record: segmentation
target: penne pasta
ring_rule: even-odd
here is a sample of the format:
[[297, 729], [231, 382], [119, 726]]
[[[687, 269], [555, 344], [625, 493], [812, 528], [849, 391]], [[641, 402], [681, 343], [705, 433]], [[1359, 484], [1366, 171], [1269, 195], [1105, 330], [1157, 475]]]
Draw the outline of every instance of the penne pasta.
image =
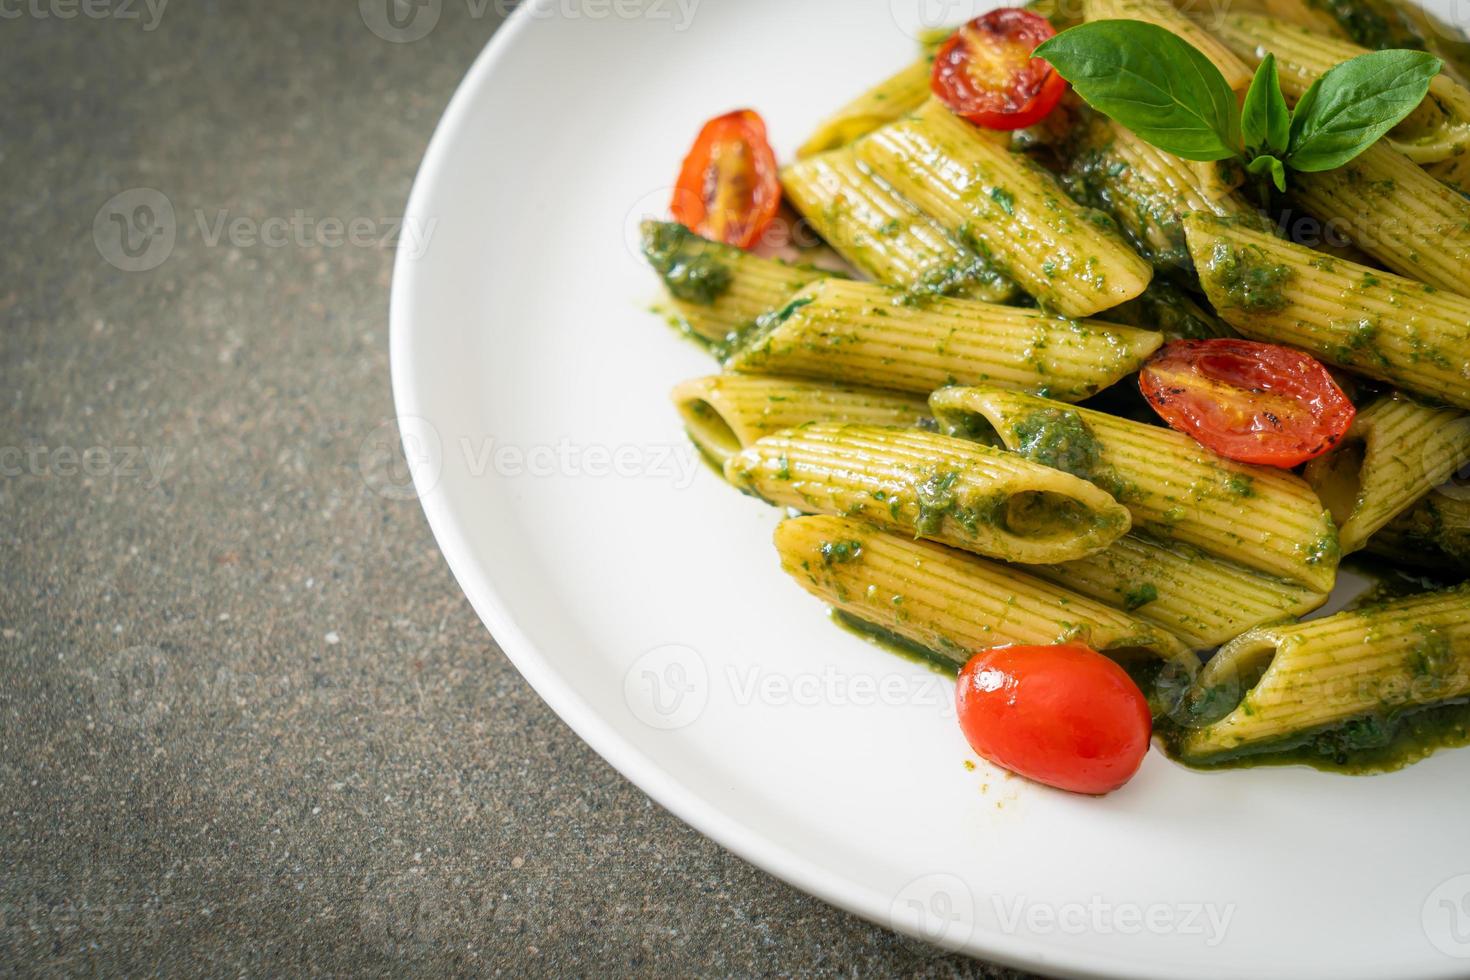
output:
[[750, 375], [724, 374], [692, 379], [677, 386], [671, 396], [692, 440], [705, 455], [720, 465], [757, 439], [778, 431], [812, 422], [846, 422], [899, 427], [932, 423], [925, 398], [901, 393], [796, 379]]
[[1470, 695], [1470, 590], [1469, 586], [1382, 603], [1308, 622], [1256, 629], [1224, 647], [1199, 675], [1194, 693], [1196, 704], [1226, 704], [1228, 714], [1186, 733], [1179, 744], [1185, 761], [1210, 762], [1241, 754], [1289, 748], [1349, 721], [1389, 730], [1397, 716], [1416, 708]]
[[1470, 201], [1433, 177], [1381, 140], [1340, 168], [1317, 173], [1295, 173], [1292, 179], [1292, 198], [1307, 211], [1349, 237], [1359, 247], [1397, 273], [1443, 289], [1462, 292], [1470, 287], [1465, 274], [1470, 265]]
[[[973, 749], [991, 762], [1074, 793], [1108, 793], [1137, 768], [1156, 732], [1171, 756], [1193, 765], [1301, 763], [1363, 772], [1398, 766], [1450, 745], [1470, 745], [1470, 582], [1450, 591], [1384, 600], [1470, 577], [1470, 193], [1470, 96], [1454, 67], [1462, 44], [1411, 11], [1354, 0], [1238, 0], [1230, 11], [1185, 0], [1043, 0], [923, 35], [926, 54], [835, 110], [788, 161], [779, 161], [752, 109], [711, 118], [684, 162], [675, 213], [711, 236], [754, 248], [780, 208], [794, 209], [842, 273], [776, 262], [658, 221], [644, 225], [644, 251], [671, 295], [664, 310], [721, 361], [722, 373], [686, 380], [670, 393], [690, 438], [732, 487], [786, 511], [774, 538], [784, 571], [831, 605], [834, 620], [958, 674], [957, 714]], [[1342, 71], [1310, 101], [1303, 96], [1325, 72], [1365, 51], [1348, 37], [1395, 51]], [[1311, 620], [1339, 593], [1378, 577], [1359, 608]], [[1077, 29], [1022, 72], [1010, 56], [1053, 32]], [[1267, 51], [1274, 52], [1288, 114], [1258, 69]], [[1077, 739], [1094, 723], [1117, 747], [1102, 754]], [[1342, 556], [1363, 549], [1403, 567], [1353, 560], [1338, 589]], [[1077, 729], [1054, 745], [1030, 744], [1069, 725]], [[1132, 683], [1082, 644], [1127, 665]]]
[[1331, 590], [1339, 557], [1333, 522], [1310, 487], [1294, 474], [1273, 468], [1236, 463], [1212, 453], [1182, 433], [1020, 393], [980, 387], [950, 387], [933, 393], [929, 406], [940, 424], [970, 431], [992, 429], [1007, 448], [1034, 461], [1073, 473], [1107, 490], [1127, 508], [1138, 526], [1159, 537], [1192, 545], [1211, 554], [1324, 592]]
[[853, 517], [976, 553], [1028, 564], [1075, 559], [1108, 546], [1129, 529], [1129, 513], [1103, 491], [1073, 476], [1004, 452], [961, 439], [923, 431], [817, 422], [760, 439], [724, 464], [729, 482], [772, 503], [811, 512]]
[[1121, 609], [1164, 628], [1196, 650], [1212, 649], [1261, 624], [1300, 617], [1321, 606], [1329, 598], [1327, 592], [1268, 576], [1214, 557], [1183, 543], [1156, 541], [1136, 531], [1095, 555], [1062, 564], [1032, 567], [1031, 573]]
[[1397, 394], [1382, 396], [1359, 411], [1344, 442], [1331, 453], [1311, 461], [1303, 473], [1338, 523], [1341, 552], [1347, 554], [1362, 548], [1373, 534], [1470, 461], [1470, 417], [1454, 410], [1426, 406]]
[[858, 96], [823, 120], [812, 135], [796, 150], [797, 159], [803, 159], [845, 146], [876, 128], [912, 112], [929, 98], [933, 61], [933, 54], [926, 54]]
[[1196, 213], [1185, 219], [1186, 235], [1207, 296], [1221, 316], [1246, 337], [1296, 346], [1338, 366], [1361, 372], [1417, 394], [1468, 409], [1470, 403], [1470, 299], [1392, 274], [1321, 255], [1312, 250]]
[[918, 294], [956, 294], [999, 303], [1012, 299], [1019, 293], [1015, 284], [996, 271], [992, 263], [965, 246], [928, 215], [922, 213], [856, 159], [851, 148], [842, 148], [800, 161], [780, 171], [786, 197], [818, 234], [857, 270], [881, 282], [902, 287]]
[[911, 116], [874, 131], [853, 145], [858, 157], [900, 193], [981, 254], [1045, 307], [1066, 316], [1085, 317], [1138, 296], [1148, 284], [1152, 274], [1149, 265], [1126, 244], [1109, 219], [1074, 203], [1043, 167], [987, 138], [933, 99]]
[[1334, 17], [1311, 0], [1232, 0], [1227, 5], [1214, 0], [1172, 0], [1175, 7], [1209, 31], [1216, 31], [1222, 16], [1229, 14], [1248, 14], [1274, 19], [1299, 26], [1330, 37], [1343, 38], [1347, 36]]
[[1172, 661], [1192, 677], [1199, 661], [1170, 633], [1085, 597], [995, 563], [938, 545], [884, 532], [864, 522], [836, 516], [806, 516], [782, 521], [773, 537], [784, 570], [806, 589], [842, 612], [897, 635], [958, 666], [978, 650], [1003, 645], [1079, 642], [1124, 661], [1145, 657]]
[[1058, 319], [1038, 311], [937, 296], [916, 304], [908, 295], [871, 284], [826, 279], [794, 294], [779, 315], [769, 317], [732, 349], [725, 367], [736, 372], [769, 373], [840, 380], [883, 388], [926, 393], [947, 384], [985, 382], [1005, 387], [1045, 392], [1064, 401], [1082, 400], [1137, 370], [1162, 341], [1161, 334], [1109, 323]]
[[1234, 218], [1264, 226], [1256, 211], [1232, 191], [1225, 190], [1213, 176], [1222, 165], [1202, 165], [1178, 158], [1145, 142], [1125, 128], [1102, 116], [1091, 121], [1085, 128], [1062, 181], [1074, 198], [1111, 215], [1134, 248], [1160, 272], [1192, 270], [1192, 264], [1181, 221], [1188, 212], [1199, 211]]
[[665, 305], [660, 309], [684, 332], [714, 346], [751, 325], [762, 314], [781, 306], [791, 293], [807, 283], [834, 275], [826, 271], [755, 256], [749, 252], [705, 239], [672, 222], [645, 221], [642, 226], [642, 246], [645, 257], [662, 278], [666, 289]]

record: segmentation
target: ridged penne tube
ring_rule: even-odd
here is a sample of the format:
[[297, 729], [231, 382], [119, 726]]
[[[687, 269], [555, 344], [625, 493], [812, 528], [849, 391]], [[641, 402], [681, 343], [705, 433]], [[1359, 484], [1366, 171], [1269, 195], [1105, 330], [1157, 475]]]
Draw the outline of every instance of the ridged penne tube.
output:
[[1159, 270], [1192, 270], [1192, 264], [1183, 233], [1182, 216], [1194, 210], [1249, 221], [1259, 221], [1256, 212], [1233, 193], [1222, 193], [1207, 185], [1208, 173], [1203, 166], [1162, 151], [1111, 120], [1101, 116], [1087, 123], [1062, 181], [1074, 198], [1111, 215], [1136, 250]]
[[[1246, 14], [1231, 14], [1210, 25], [1213, 33], [1241, 58], [1255, 66], [1267, 51], [1275, 55], [1282, 90], [1288, 101], [1294, 103], [1318, 77], [1337, 64], [1369, 52], [1367, 48], [1283, 21]], [[1397, 150], [1419, 164], [1436, 163], [1470, 152], [1470, 92], [1444, 73], [1433, 78], [1424, 101], [1384, 137]]]
[[1470, 288], [1466, 273], [1470, 268], [1470, 202], [1381, 140], [1341, 167], [1317, 173], [1293, 173], [1292, 196], [1305, 210], [1347, 235], [1356, 245], [1394, 271], [1443, 289], [1462, 292]]
[[1343, 442], [1331, 453], [1310, 461], [1303, 473], [1338, 522], [1340, 550], [1346, 555], [1363, 547], [1369, 537], [1470, 461], [1470, 416], [1451, 409], [1429, 407], [1398, 395], [1385, 395], [1360, 410]]
[[1031, 0], [1023, 6], [1027, 10], [1046, 18], [1056, 31], [1060, 32], [1082, 22], [1082, 14], [1079, 3], [1074, 0]]
[[780, 172], [786, 197], [825, 241], [853, 266], [873, 279], [923, 295], [954, 294], [1002, 303], [1018, 295], [1017, 285], [997, 272], [991, 263], [956, 240], [937, 222], [903, 198], [856, 159], [851, 148], [842, 148], [790, 165]]
[[1294, 345], [1336, 365], [1384, 380], [1400, 388], [1464, 408], [1470, 408], [1470, 299], [1386, 272], [1326, 256], [1268, 235], [1197, 214], [1186, 217], [1186, 235], [1205, 292], [1218, 313], [1242, 334], [1253, 339]]
[[880, 526], [939, 541], [967, 551], [1024, 563], [1062, 562], [1101, 550], [1129, 530], [1129, 513], [1103, 491], [1075, 477], [986, 446], [930, 432], [818, 422], [762, 438], [725, 463], [725, 476], [732, 484], [776, 504], [811, 512], [862, 518]]
[[1470, 488], [1456, 485], [1450, 493], [1441, 487], [1428, 494], [1407, 511], [1395, 518], [1368, 541], [1367, 551], [1401, 564], [1424, 569], [1457, 571], [1463, 574], [1470, 573]]
[[1179, 748], [1186, 761], [1206, 762], [1230, 756], [1290, 747], [1332, 727], [1366, 717], [1389, 724], [1397, 713], [1470, 695], [1470, 585], [1455, 589], [1397, 600], [1302, 623], [1256, 629], [1227, 644], [1197, 678], [1194, 701], [1209, 704], [1238, 704], [1226, 715], [1185, 735]]
[[1287, 22], [1330, 37], [1347, 38], [1346, 34], [1333, 16], [1309, 0], [1233, 0], [1228, 4], [1221, 4], [1216, 0], [1172, 0], [1175, 7], [1211, 32], [1216, 28], [1223, 12], [1250, 14]]
[[1159, 625], [1199, 651], [1213, 648], [1260, 624], [1302, 616], [1324, 604], [1329, 594], [1211, 557], [1201, 551], [1178, 542], [1160, 543], [1134, 532], [1103, 551], [1065, 564], [1030, 567], [1030, 572]]
[[1461, 194], [1470, 194], [1470, 153], [1457, 156], [1453, 156], [1441, 161], [1426, 164], [1422, 167], [1427, 174], [1451, 190]]
[[802, 159], [847, 145], [865, 134], [918, 108], [931, 94], [932, 57], [927, 54], [861, 94], [823, 120], [812, 135], [796, 151], [797, 158]]
[[1252, 80], [1253, 70], [1223, 44], [1204, 29], [1164, 0], [1083, 0], [1084, 20], [1089, 21], [1116, 19], [1143, 21], [1168, 30], [1200, 51], [1220, 72], [1229, 86], [1239, 92], [1244, 92]]
[[1153, 274], [1150, 266], [1127, 245], [1108, 219], [1073, 202], [1044, 168], [983, 136], [936, 100], [930, 100], [914, 115], [879, 129], [854, 144], [858, 157], [903, 195], [983, 255], [1046, 307], [1069, 317], [1087, 316], [1133, 298], [1143, 291]]
[[833, 516], [805, 516], [782, 521], [773, 536], [783, 569], [808, 591], [855, 618], [890, 631], [960, 666], [976, 651], [996, 646], [1080, 642], [1123, 661], [1147, 656], [1177, 663], [1193, 676], [1198, 662], [1174, 636], [1131, 616], [1005, 566], [941, 546], [881, 531], [864, 522]]
[[941, 425], [971, 431], [993, 429], [1007, 448], [1031, 460], [1081, 476], [1107, 490], [1131, 512], [1135, 523], [1155, 536], [1191, 544], [1211, 554], [1325, 592], [1334, 584], [1338, 553], [1333, 522], [1310, 487], [1299, 477], [1279, 469], [1237, 463], [1216, 455], [1182, 433], [1020, 393], [985, 387], [950, 387], [934, 392], [929, 407]]
[[876, 285], [835, 279], [821, 281], [795, 294], [779, 316], [770, 317], [732, 349], [725, 367], [735, 371], [826, 378], [898, 390], [927, 393], [946, 384], [982, 382], [1024, 390], [1045, 391], [1064, 402], [1083, 399], [1137, 370], [1163, 340], [1159, 333], [1097, 321], [1062, 320], [1036, 310], [1002, 306], [971, 300], [935, 296], [915, 304], [906, 296]]
[[645, 221], [642, 226], [642, 243], [645, 256], [664, 281], [667, 293], [663, 309], [685, 332], [716, 344], [751, 324], [761, 314], [780, 307], [791, 293], [807, 283], [833, 274], [822, 270], [759, 257], [746, 251], [700, 237], [675, 222]]
[[676, 386], [671, 395], [691, 438], [701, 450], [722, 466], [729, 457], [765, 435], [810, 422], [829, 421], [900, 427], [931, 421], [925, 398], [901, 393], [827, 383], [753, 375], [724, 374], [692, 379]]

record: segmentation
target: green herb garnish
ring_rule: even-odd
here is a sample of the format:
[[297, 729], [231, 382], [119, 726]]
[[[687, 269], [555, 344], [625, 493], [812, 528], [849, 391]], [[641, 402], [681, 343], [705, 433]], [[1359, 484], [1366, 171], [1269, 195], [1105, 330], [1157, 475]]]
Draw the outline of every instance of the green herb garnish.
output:
[[1267, 53], [1256, 72], [1241, 108], [1221, 73], [1199, 50], [1163, 27], [1139, 21], [1101, 20], [1073, 27], [1040, 45], [1034, 53], [1051, 63], [1087, 103], [1152, 144], [1181, 158], [1205, 162], [1236, 159], [1251, 173], [1285, 190], [1287, 169], [1312, 173], [1337, 168], [1361, 153], [1419, 105], [1443, 62], [1426, 52], [1397, 49], [1371, 52], [1338, 64], [1315, 81], [1291, 111], [1282, 94], [1274, 57]]

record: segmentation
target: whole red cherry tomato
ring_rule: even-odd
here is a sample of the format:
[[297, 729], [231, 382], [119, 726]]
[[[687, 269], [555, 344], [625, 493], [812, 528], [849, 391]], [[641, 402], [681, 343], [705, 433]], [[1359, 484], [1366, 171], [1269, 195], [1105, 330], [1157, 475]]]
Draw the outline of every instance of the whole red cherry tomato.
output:
[[1055, 35], [1055, 30], [1045, 17], [1020, 8], [997, 8], [962, 25], [936, 52], [931, 83], [932, 91], [957, 114], [982, 127], [999, 130], [1014, 130], [1032, 125], [1053, 111], [1068, 85], [1046, 60], [1032, 57], [1033, 48]]
[[1112, 660], [1082, 645], [996, 647], [976, 654], [960, 672], [957, 693], [958, 721], [972, 749], [987, 760], [1038, 782], [1073, 792], [1100, 795], [1121, 787], [1135, 774], [1148, 750], [1153, 725], [1146, 698], [1128, 674]]
[[703, 237], [746, 249], [755, 243], [777, 213], [781, 197], [775, 156], [767, 140], [765, 124], [759, 114], [744, 108], [708, 120], [682, 164], [670, 209], [678, 222]]
[[1356, 410], [1324, 366], [1302, 351], [1273, 344], [1229, 338], [1175, 341], [1162, 348], [1140, 372], [1139, 388], [1157, 413], [1172, 427], [1187, 434], [1216, 453], [1237, 461], [1289, 468], [1333, 449], [1347, 433]]

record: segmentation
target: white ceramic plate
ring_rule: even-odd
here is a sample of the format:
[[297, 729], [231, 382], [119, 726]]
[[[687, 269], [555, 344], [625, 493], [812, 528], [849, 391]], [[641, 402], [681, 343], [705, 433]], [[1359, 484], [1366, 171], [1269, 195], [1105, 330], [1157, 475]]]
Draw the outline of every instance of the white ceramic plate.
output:
[[399, 252], [391, 304], [394, 391], [422, 505], [452, 570], [487, 627], [537, 691], [600, 754], [670, 811], [738, 854], [794, 885], [874, 921], [993, 960], [1055, 974], [1128, 977], [1466, 977], [1470, 963], [1470, 750], [1447, 752], [1400, 773], [1357, 779], [1292, 768], [1196, 774], [1153, 752], [1132, 784], [1105, 799], [1080, 798], [1010, 779], [972, 758], [952, 718], [948, 682], [832, 627], [821, 605], [779, 572], [769, 538], [779, 514], [731, 491], [695, 459], [665, 394], [676, 381], [712, 371], [713, 364], [647, 313], [657, 283], [630, 246], [638, 217], [662, 211], [680, 159], [704, 118], [746, 104], [761, 110], [785, 158], [823, 113], [913, 56], [916, 25], [971, 15], [960, 2], [925, 11], [882, 4], [693, 0], [561, 0], [523, 6], [472, 67], [436, 132], [411, 195], [409, 222], [428, 233], [427, 248]]

